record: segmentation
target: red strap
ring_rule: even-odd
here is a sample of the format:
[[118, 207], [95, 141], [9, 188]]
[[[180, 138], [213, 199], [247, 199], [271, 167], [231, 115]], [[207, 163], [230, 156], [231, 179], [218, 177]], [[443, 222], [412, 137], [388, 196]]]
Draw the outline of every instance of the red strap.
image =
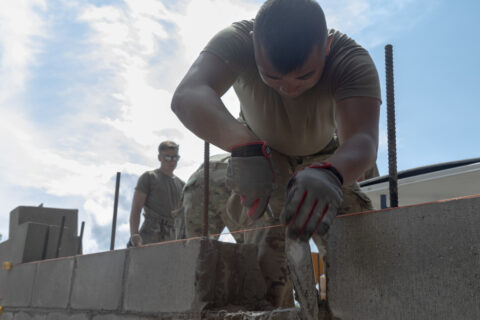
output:
[[297, 240], [299, 238], [301, 234], [305, 231], [305, 229], [313, 214], [314, 210], [316, 207], [318, 203], [318, 199], [316, 199], [310, 211], [308, 216], [300, 230], [297, 236]]

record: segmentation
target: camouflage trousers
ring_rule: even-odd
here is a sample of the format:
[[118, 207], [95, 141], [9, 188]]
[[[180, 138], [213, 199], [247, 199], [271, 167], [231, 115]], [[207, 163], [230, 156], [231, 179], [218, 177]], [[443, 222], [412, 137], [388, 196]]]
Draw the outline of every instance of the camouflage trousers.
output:
[[[279, 217], [284, 204], [285, 188], [289, 179], [295, 171], [317, 162], [325, 160], [331, 156], [338, 146], [335, 139], [330, 144], [320, 152], [312, 156], [294, 157], [287, 156], [274, 151], [271, 158], [275, 173], [276, 185], [270, 199], [270, 203], [273, 213], [273, 217], [266, 214], [252, 225], [247, 220], [247, 215], [240, 201], [240, 197], [228, 189], [225, 184], [225, 177], [228, 159], [228, 154], [221, 159], [211, 159], [210, 173], [209, 234], [219, 233], [226, 225], [231, 232], [247, 228], [255, 230], [234, 234], [235, 238], [246, 243], [255, 243], [258, 247], [258, 261], [267, 286], [267, 299], [274, 307], [293, 307], [293, 287], [289, 279], [289, 273], [286, 265], [285, 246], [285, 228], [279, 225]], [[203, 223], [203, 168], [199, 168], [189, 180], [184, 190], [183, 203], [184, 227], [184, 234], [187, 238], [201, 235]], [[343, 187], [343, 201], [338, 213], [339, 214], [367, 211], [373, 209], [370, 199], [361, 191], [357, 183]], [[325, 255], [325, 239], [314, 235], [313, 239], [318, 248], [321, 255]], [[264, 228], [274, 225], [278, 226], [270, 228]]]
[[143, 244], [155, 243], [160, 242], [171, 240], [175, 240], [175, 231], [173, 218], [166, 218], [154, 216], [149, 215], [145, 214], [145, 219], [139, 231]]

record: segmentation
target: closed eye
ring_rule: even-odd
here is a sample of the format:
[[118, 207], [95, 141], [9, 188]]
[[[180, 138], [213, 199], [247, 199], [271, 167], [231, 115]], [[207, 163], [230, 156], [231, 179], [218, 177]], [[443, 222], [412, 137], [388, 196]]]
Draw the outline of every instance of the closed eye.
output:
[[306, 80], [310, 78], [314, 75], [314, 71], [311, 71], [301, 76], [295, 78], [298, 80]]
[[263, 73], [264, 76], [270, 79], [275, 80], [279, 80], [280, 78], [269, 74]]

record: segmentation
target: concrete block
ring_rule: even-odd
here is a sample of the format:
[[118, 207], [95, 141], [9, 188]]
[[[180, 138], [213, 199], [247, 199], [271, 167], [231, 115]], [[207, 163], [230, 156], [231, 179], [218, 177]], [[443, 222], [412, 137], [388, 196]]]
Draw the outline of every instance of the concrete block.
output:
[[14, 265], [12, 269], [7, 271], [7, 270], [0, 269], [0, 295], [2, 298], [1, 303], [3, 307], [26, 307], [30, 306], [37, 264], [33, 263], [26, 264]]
[[[157, 320], [164, 319], [160, 316], [156, 317], [150, 317], [134, 316], [124, 315], [112, 314], [108, 314], [106, 315], [96, 315], [91, 319], [94, 320], [155, 320], [153, 319]], [[169, 320], [171, 319], [173, 318], [169, 318]]]
[[126, 250], [119, 250], [121, 251], [107, 252], [97, 254], [78, 256], [76, 258], [75, 278], [73, 284], [72, 295], [70, 304], [72, 308], [77, 309], [104, 310], [115, 310], [120, 308], [123, 288], [123, 273], [125, 265]]
[[46, 320], [46, 314], [31, 312], [18, 312], [20, 313], [16, 313], [15, 316], [14, 320]]
[[[45, 259], [50, 259], [55, 258], [57, 244], [60, 231], [59, 227], [30, 222], [25, 222], [16, 228], [16, 234], [7, 241], [6, 248], [8, 244], [8, 249], [5, 250], [6, 254], [1, 254], [4, 260], [12, 261], [14, 263], [23, 263], [41, 260], [45, 252]], [[71, 256], [75, 255], [78, 242], [78, 237], [74, 235], [68, 228], [64, 228], [58, 257]]]
[[[239, 320], [300, 320], [303, 318], [300, 314], [299, 309], [292, 308], [288, 309], [282, 309], [281, 308], [271, 311], [249, 311], [229, 312], [225, 311], [207, 312], [203, 315], [202, 319], [207, 320], [222, 320], [226, 319]], [[324, 320], [328, 319], [331, 320], [331, 318], [322, 317], [317, 320]]]
[[47, 314], [46, 319], [47, 320], [89, 320], [90, 318], [89, 314], [83, 313], [73, 314], [69, 314], [65, 312], [54, 312]]
[[14, 314], [10, 312], [2, 312], [4, 313], [0, 314], [0, 319], [3, 320], [13, 320], [14, 318]]
[[[63, 232], [59, 250], [59, 257], [65, 257], [77, 255], [78, 237], [74, 235], [68, 227], [64, 227], [64, 231]], [[46, 254], [46, 259], [54, 259], [58, 242], [58, 238], [60, 234], [60, 226], [49, 226], [47, 247]]]
[[[229, 305], [240, 305], [244, 307], [248, 310], [260, 310], [268, 303], [264, 300], [266, 292], [266, 286], [257, 259], [257, 246], [252, 244], [237, 244], [214, 241], [213, 243], [218, 251], [218, 257], [215, 269], [216, 271], [212, 278], [215, 284], [215, 293], [213, 301], [209, 304], [213, 307], [221, 307]], [[214, 263], [210, 260], [209, 265]], [[210, 265], [205, 268], [212, 268]]]
[[49, 260], [37, 263], [38, 265], [37, 273], [35, 279], [32, 297], [32, 306], [46, 308], [66, 308], [68, 303], [70, 289], [74, 264], [74, 258], [63, 258], [59, 259]]
[[11, 253], [10, 246], [11, 240], [10, 242], [9, 240], [2, 243], [0, 243], [0, 264], [6, 261], [11, 261]]
[[327, 270], [328, 289], [327, 294], [330, 307], [335, 315], [343, 320], [354, 319], [480, 319], [480, 197], [462, 199], [398, 208], [337, 218], [329, 234], [327, 262], [329, 266]]
[[26, 222], [32, 222], [60, 227], [62, 216], [66, 216], [65, 225], [72, 233], [77, 234], [77, 222], [78, 210], [74, 209], [63, 209], [42, 207], [20, 206], [10, 212], [9, 238], [12, 238], [16, 233], [16, 229], [22, 224]]
[[14, 236], [9, 238], [11, 255], [10, 258], [12, 262], [16, 264], [20, 263], [24, 263], [41, 260], [44, 246], [44, 244], [47, 233], [48, 226], [41, 224], [27, 222], [17, 227]]
[[170, 243], [166, 245], [159, 244], [129, 249], [129, 253], [124, 301], [124, 307], [125, 311], [144, 312], [188, 312], [196, 300], [195, 284], [196, 282], [197, 260], [200, 253], [200, 241]]

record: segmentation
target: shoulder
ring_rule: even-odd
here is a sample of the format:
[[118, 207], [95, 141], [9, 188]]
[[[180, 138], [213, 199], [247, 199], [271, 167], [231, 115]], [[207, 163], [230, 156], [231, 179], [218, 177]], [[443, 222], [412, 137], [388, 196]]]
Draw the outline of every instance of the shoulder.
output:
[[250, 32], [253, 31], [253, 20], [243, 20], [234, 23], [220, 31], [211, 39], [203, 50], [203, 52], [208, 52], [217, 56], [235, 72], [238, 72], [249, 64], [254, 61], [253, 44]]
[[339, 31], [331, 29], [328, 33], [333, 37], [330, 50], [325, 67], [325, 75], [330, 81], [335, 100], [339, 100], [354, 96], [361, 96], [372, 97], [380, 99], [380, 88], [377, 69], [368, 51], [347, 35]]
[[327, 59], [327, 65], [335, 66], [339, 64], [347, 62], [355, 57], [367, 56], [369, 57], [368, 51], [347, 35], [339, 31], [334, 29], [329, 29], [329, 35], [333, 37], [330, 50], [330, 53]]

